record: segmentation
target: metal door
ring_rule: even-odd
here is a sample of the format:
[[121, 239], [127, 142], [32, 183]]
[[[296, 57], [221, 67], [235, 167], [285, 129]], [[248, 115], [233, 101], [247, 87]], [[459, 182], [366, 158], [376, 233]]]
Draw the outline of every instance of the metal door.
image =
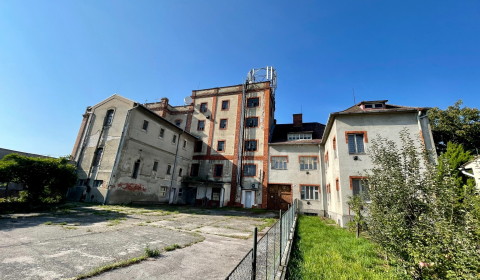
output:
[[252, 206], [252, 192], [250, 191], [245, 191], [245, 208], [251, 208]]

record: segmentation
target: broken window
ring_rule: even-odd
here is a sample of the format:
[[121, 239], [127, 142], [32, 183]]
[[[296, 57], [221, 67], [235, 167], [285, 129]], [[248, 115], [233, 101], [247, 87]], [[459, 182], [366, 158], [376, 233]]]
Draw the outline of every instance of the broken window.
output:
[[259, 105], [259, 99], [258, 97], [254, 97], [252, 98], [248, 98], [247, 103], [247, 107], [251, 108], [254, 107], [258, 107]]
[[100, 163], [101, 157], [103, 152], [103, 148], [98, 148], [95, 154], [95, 158], [93, 164], [94, 166], [98, 166]]
[[207, 112], [207, 103], [201, 103], [200, 108], [200, 112]]
[[250, 117], [246, 119], [246, 126], [247, 128], [254, 127], [258, 127], [258, 117]]
[[142, 161], [138, 160], [134, 163], [134, 168], [132, 176], [132, 178], [136, 179], [138, 177], [140, 164], [141, 162]]
[[243, 150], [248, 151], [257, 151], [257, 140], [246, 140], [245, 143], [245, 149]]
[[204, 130], [205, 126], [205, 122], [204, 120], [200, 120], [198, 121], [197, 130], [201, 131]]
[[111, 109], [107, 111], [105, 119], [104, 125], [111, 125], [112, 123], [114, 112], [114, 111], [115, 110]]
[[221, 119], [220, 122], [220, 129], [226, 129], [227, 127], [227, 119]]
[[225, 142], [223, 139], [222, 141], [218, 141], [217, 151], [221, 152], [225, 150]]

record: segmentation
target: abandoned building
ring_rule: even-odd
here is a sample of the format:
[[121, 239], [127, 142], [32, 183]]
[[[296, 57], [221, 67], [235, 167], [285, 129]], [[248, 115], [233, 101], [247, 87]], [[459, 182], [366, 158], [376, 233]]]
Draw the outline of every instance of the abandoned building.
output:
[[350, 213], [347, 204], [348, 196], [367, 191], [361, 182], [361, 173], [372, 166], [368, 153], [369, 139], [378, 135], [400, 142], [399, 133], [404, 128], [428, 150], [435, 148], [426, 112], [429, 108], [409, 107], [388, 104], [387, 100], [363, 101], [343, 111], [331, 113], [326, 125], [315, 122], [304, 123], [302, 114], [294, 114], [292, 124], [276, 124], [275, 111], [276, 71], [271, 67], [250, 70], [245, 84], [192, 91], [191, 96], [185, 97], [185, 106], [171, 106], [167, 97], [157, 102], [141, 104], [116, 95], [86, 109], [72, 155], [77, 164], [80, 179], [77, 186], [69, 192], [69, 199], [110, 203], [150, 202], [179, 203], [214, 207], [235, 206], [250, 208], [287, 209], [295, 197], [299, 199], [301, 212], [329, 216], [343, 227], [348, 221]]

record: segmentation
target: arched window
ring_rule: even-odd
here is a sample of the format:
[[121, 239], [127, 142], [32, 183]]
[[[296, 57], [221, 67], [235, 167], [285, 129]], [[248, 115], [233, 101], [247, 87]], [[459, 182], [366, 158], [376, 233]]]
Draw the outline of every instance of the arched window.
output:
[[98, 166], [100, 164], [100, 160], [103, 152], [103, 148], [98, 148], [95, 154], [95, 157], [93, 165], [96, 166]]
[[111, 125], [112, 123], [114, 112], [114, 111], [115, 110], [112, 109], [108, 110], [106, 114], [105, 119], [104, 125]]
[[133, 171], [132, 178], [134, 178], [134, 179], [138, 177], [139, 169], [141, 161], [139, 160], [137, 160], [134, 165], [134, 169]]

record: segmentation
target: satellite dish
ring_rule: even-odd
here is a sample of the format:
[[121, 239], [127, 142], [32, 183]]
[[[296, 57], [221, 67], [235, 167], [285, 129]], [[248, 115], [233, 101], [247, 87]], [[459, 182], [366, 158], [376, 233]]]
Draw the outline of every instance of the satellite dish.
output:
[[184, 98], [184, 101], [186, 105], [188, 105], [192, 104], [192, 100], [193, 101], [191, 97], [189, 96], [188, 96]]

